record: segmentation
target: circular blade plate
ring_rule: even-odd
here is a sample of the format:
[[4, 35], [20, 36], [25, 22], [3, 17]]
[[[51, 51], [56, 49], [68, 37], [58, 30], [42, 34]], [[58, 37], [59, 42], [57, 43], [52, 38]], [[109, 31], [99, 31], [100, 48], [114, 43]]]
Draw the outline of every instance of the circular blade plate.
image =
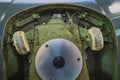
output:
[[81, 53], [77, 47], [71, 42], [67, 40], [63, 39], [53, 39], [43, 44], [38, 51], [35, 58], [35, 67], [38, 74], [43, 80], [75, 80], [77, 78], [81, 71], [82, 67], [82, 58]]

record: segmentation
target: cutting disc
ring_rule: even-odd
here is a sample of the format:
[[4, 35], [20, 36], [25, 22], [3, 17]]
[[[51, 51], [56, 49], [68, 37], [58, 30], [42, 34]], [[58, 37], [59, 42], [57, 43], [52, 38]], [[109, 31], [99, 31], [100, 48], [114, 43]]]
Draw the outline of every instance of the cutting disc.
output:
[[39, 49], [36, 55], [35, 60], [35, 67], [38, 74], [42, 80], [75, 80], [78, 76], [80, 73], [82, 69], [82, 58], [81, 53], [77, 47], [71, 42], [67, 40], [63, 39], [52, 39], [42, 45]]

